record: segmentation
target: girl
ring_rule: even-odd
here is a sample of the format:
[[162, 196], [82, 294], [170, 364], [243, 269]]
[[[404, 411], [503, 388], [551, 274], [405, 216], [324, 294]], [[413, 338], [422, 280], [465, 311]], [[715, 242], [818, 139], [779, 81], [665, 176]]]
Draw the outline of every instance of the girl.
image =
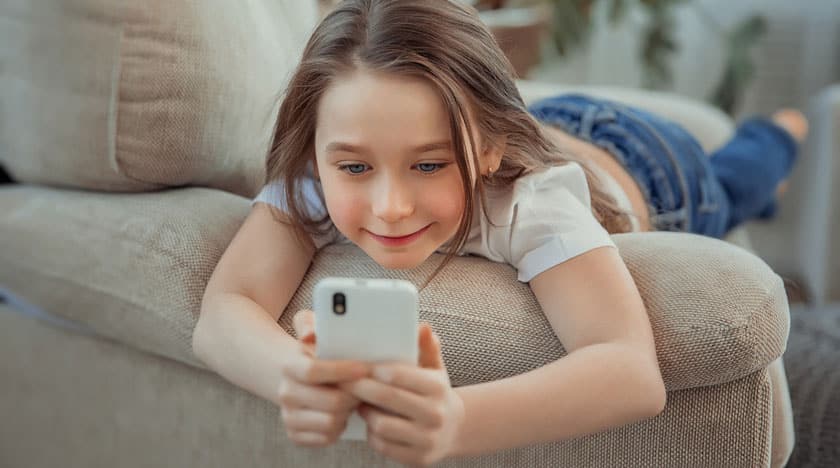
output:
[[[709, 160], [690, 136], [673, 124], [639, 110], [583, 96], [564, 96], [543, 100], [527, 111], [515, 86], [510, 65], [473, 9], [450, 0], [349, 0], [340, 4], [314, 31], [281, 105], [274, 145], [267, 161], [267, 185], [253, 203], [252, 211], [222, 257], [207, 286], [193, 340], [196, 355], [228, 380], [280, 406], [289, 439], [302, 446], [326, 446], [336, 441], [354, 409], [368, 422], [368, 443], [383, 454], [404, 463], [429, 464], [451, 456], [471, 455], [583, 435], [657, 415], [667, 399], [648, 318], [638, 291], [609, 234], [630, 231], [670, 229], [719, 236], [747, 218], [772, 215], [775, 188], [789, 173], [796, 147], [795, 135], [804, 135], [805, 120], [793, 110], [777, 114], [776, 124], [758, 119], [742, 125], [731, 142]], [[420, 327], [420, 366], [316, 360], [310, 312], [294, 317], [298, 341], [276, 323], [304, 277], [316, 250], [331, 242], [352, 242], [386, 269], [412, 269], [439, 251], [447, 254], [438, 271], [455, 255], [476, 254], [517, 268], [519, 281], [528, 282], [568, 355], [537, 370], [506, 379], [452, 389], [441, 355], [439, 341], [426, 323]]]

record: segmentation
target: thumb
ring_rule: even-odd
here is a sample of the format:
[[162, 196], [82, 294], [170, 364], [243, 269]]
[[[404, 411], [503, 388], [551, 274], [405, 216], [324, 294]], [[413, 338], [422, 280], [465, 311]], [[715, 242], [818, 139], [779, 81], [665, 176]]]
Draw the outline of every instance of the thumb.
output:
[[293, 325], [298, 339], [304, 343], [313, 344], [315, 343], [314, 319], [314, 314], [311, 310], [305, 309], [297, 312], [293, 319]]
[[419, 364], [421, 368], [441, 369], [445, 369], [441, 351], [440, 340], [434, 333], [430, 325], [426, 323], [421, 323], [419, 330]]

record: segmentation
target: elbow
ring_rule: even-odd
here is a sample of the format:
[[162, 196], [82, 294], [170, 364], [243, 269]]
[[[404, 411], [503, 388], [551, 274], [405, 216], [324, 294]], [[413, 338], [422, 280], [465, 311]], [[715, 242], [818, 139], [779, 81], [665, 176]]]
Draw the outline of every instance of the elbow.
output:
[[658, 361], [655, 355], [640, 352], [635, 348], [620, 348], [616, 361], [617, 367], [623, 371], [623, 379], [627, 384], [622, 392], [627, 396], [627, 401], [632, 402], [627, 408], [629, 412], [627, 415], [630, 421], [638, 421], [656, 417], [664, 411], [667, 400], [667, 392]]
[[193, 355], [202, 362], [206, 364], [204, 353], [205, 346], [204, 345], [205, 339], [203, 330], [201, 316], [195, 326], [193, 330], [191, 342], [192, 350]]
[[652, 372], [649, 372], [650, 377], [646, 379], [647, 383], [645, 393], [647, 394], [644, 412], [647, 418], [652, 418], [658, 415], [664, 411], [667, 401], [667, 391], [659, 368], [657, 364], [653, 362], [652, 367]]
[[664, 383], [660, 377], [659, 383], [652, 392], [652, 394], [649, 415], [650, 418], [657, 416], [664, 411], [667, 401], [667, 394]]
[[193, 330], [191, 341], [192, 352], [194, 356], [206, 365], [209, 365], [207, 351], [212, 347], [208, 345], [209, 339], [209, 323], [210, 319], [209, 308], [205, 306], [207, 305], [206, 296], [201, 307], [199, 317]]
[[633, 402], [630, 419], [635, 421], [648, 419], [656, 417], [664, 411], [667, 400], [667, 393], [666, 388], [657, 359], [646, 354], [642, 355], [634, 351], [629, 352], [624, 351], [623, 355], [622, 368], [626, 371], [625, 378], [632, 383], [626, 390], [633, 389], [629, 395]]
[[624, 362], [632, 377], [635, 387], [637, 405], [636, 409], [639, 419], [649, 419], [657, 416], [664, 411], [667, 401], [667, 391], [657, 357], [654, 353], [639, 353], [637, 349], [629, 352], [625, 351], [624, 355], [628, 360]]

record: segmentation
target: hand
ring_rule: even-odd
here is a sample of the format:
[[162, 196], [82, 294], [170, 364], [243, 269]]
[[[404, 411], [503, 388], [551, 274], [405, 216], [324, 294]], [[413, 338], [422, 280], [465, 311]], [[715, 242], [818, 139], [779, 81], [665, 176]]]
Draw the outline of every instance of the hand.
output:
[[451, 453], [464, 418], [464, 405], [459, 395], [452, 389], [440, 350], [440, 342], [428, 324], [422, 323], [419, 332], [419, 343], [420, 351], [419, 366], [399, 363], [375, 365], [372, 377], [339, 384], [340, 387], [366, 403], [360, 406], [359, 413], [367, 423], [368, 444], [377, 451], [400, 462], [413, 465], [429, 465], [441, 460]]
[[349, 415], [359, 406], [360, 402], [357, 398], [336, 387], [335, 384], [354, 381], [370, 375], [370, 366], [359, 361], [318, 360], [315, 356], [315, 337], [312, 311], [305, 310], [297, 313], [294, 318], [294, 325], [300, 344], [299, 353], [287, 361], [282, 371], [284, 377], [279, 390], [282, 416], [288, 437], [298, 446], [321, 447], [333, 444], [345, 429]]

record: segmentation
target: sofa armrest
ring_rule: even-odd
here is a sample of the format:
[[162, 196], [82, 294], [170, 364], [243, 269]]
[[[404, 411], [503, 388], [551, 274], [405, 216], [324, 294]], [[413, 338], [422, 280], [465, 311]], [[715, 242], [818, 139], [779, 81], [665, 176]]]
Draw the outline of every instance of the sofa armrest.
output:
[[[674, 390], [719, 384], [740, 378], [765, 367], [781, 355], [785, 348], [789, 327], [787, 300], [781, 279], [760, 259], [747, 251], [722, 241], [698, 235], [663, 233], [622, 234], [613, 236], [641, 292], [652, 322], [660, 364], [667, 389]], [[527, 285], [517, 281], [515, 269], [477, 257], [456, 257], [420, 295], [420, 319], [429, 322], [441, 338], [444, 356], [454, 386], [467, 385], [513, 376], [542, 366], [562, 357], [565, 352]], [[407, 279], [420, 286], [438, 263], [433, 260], [411, 271], [390, 271], [380, 267], [355, 246], [345, 244], [329, 246], [319, 252], [302, 285], [280, 320], [281, 326], [293, 334], [292, 318], [296, 310], [311, 307], [311, 291], [317, 280], [327, 276], [378, 277]]]

